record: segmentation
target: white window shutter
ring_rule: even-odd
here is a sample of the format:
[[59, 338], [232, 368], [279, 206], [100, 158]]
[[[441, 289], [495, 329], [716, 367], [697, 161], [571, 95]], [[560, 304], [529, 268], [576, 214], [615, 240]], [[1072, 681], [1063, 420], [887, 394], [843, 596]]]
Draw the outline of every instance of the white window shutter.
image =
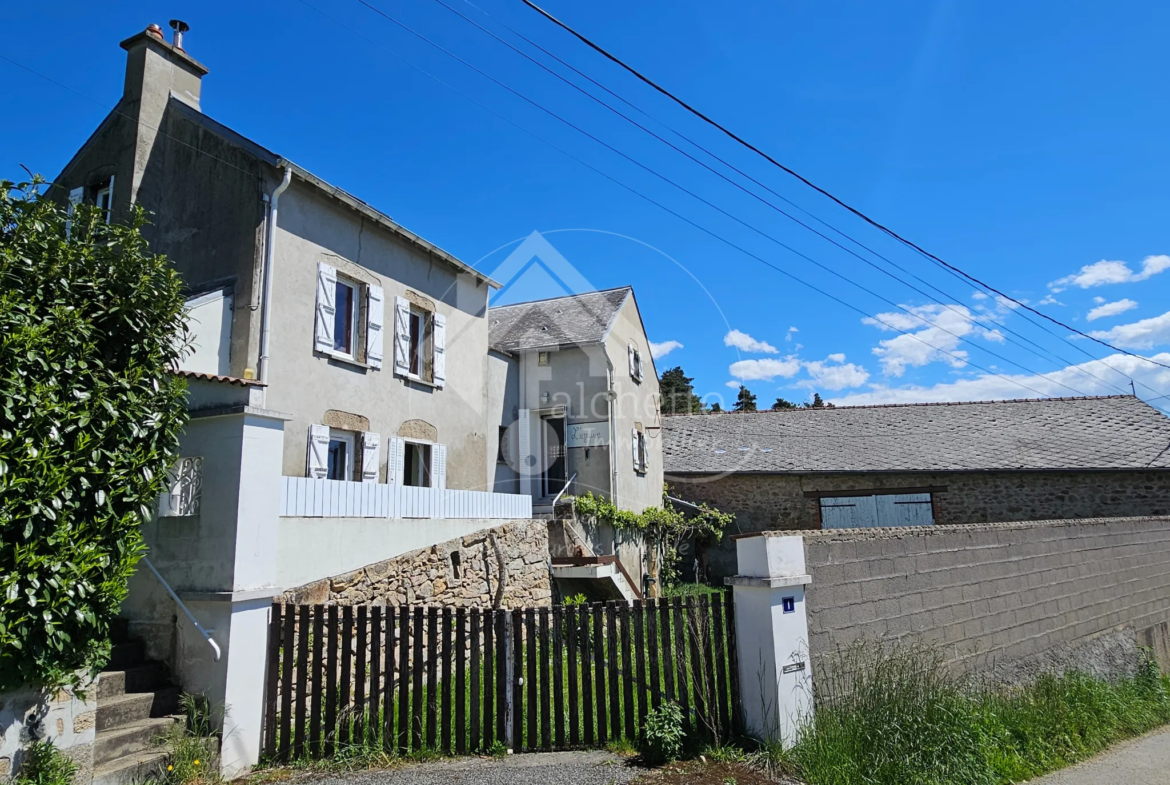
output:
[[378, 479], [380, 456], [380, 435], [372, 432], [363, 432], [361, 436], [362, 462], [362, 470], [361, 483], [376, 483]]
[[436, 386], [443, 387], [445, 383], [445, 316], [437, 313], [433, 317], [433, 331], [432, 335], [433, 351], [433, 381]]
[[394, 351], [394, 374], [408, 376], [410, 367], [409, 355], [410, 351], [410, 302], [403, 297], [395, 297], [395, 306], [394, 335], [395, 340]]
[[381, 286], [369, 285], [367, 289], [366, 359], [366, 361], [371, 367], [378, 369], [382, 367], [383, 358], [384, 292]]
[[66, 237], [70, 236], [72, 223], [71, 217], [74, 215], [77, 205], [82, 203], [84, 195], [84, 187], [79, 187], [71, 190], [68, 195], [68, 201], [66, 227]]
[[326, 477], [328, 469], [328, 457], [330, 437], [328, 426], [314, 424], [309, 427], [308, 454], [306, 469], [306, 476], [310, 478], [321, 479]]
[[635, 350], [633, 344], [628, 344], [628, 357], [629, 373], [632, 378], [636, 378], [635, 355]]
[[400, 437], [389, 437], [388, 445], [387, 483], [401, 485], [405, 484], [404, 479], [405, 440]]
[[431, 470], [432, 480], [432, 487], [441, 490], [446, 489], [446, 469], [447, 449], [446, 445], [438, 444], [432, 445], [431, 454], [432, 466]]
[[335, 268], [320, 261], [318, 267], [316, 305], [315, 350], [331, 354], [334, 350], [334, 325], [336, 309], [336, 287], [337, 277]]
[[636, 429], [632, 429], [632, 450], [633, 466], [636, 472], [640, 470], [640, 456], [639, 433]]
[[106, 222], [109, 223], [112, 221], [114, 204], [114, 200], [115, 190], [114, 192], [115, 178], [112, 174], [109, 181], [108, 207], [106, 215]]

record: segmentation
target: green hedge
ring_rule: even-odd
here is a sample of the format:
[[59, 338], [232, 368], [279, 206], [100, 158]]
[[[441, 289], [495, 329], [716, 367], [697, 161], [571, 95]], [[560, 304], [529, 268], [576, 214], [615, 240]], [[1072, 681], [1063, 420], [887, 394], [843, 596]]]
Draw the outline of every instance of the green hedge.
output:
[[80, 687], [82, 673], [96, 671], [108, 659], [108, 627], [126, 594], [127, 581], [144, 549], [139, 525], [150, 516], [178, 447], [178, 436], [186, 420], [184, 382], [167, 371], [181, 354], [185, 333], [181, 281], [163, 257], [150, 254], [139, 230], [144, 220], [140, 212], [130, 226], [107, 225], [94, 208], [78, 207], [68, 235], [64, 209], [38, 192], [39, 184], [0, 182], [0, 556], [0, 692], [25, 684]]

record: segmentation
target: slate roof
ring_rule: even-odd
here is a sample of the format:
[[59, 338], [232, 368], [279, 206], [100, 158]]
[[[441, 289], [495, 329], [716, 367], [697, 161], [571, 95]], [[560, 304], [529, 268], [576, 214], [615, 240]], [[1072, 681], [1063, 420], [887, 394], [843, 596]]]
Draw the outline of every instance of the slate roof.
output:
[[491, 308], [489, 312], [490, 329], [489, 346], [493, 350], [511, 353], [520, 350], [600, 342], [606, 338], [620, 309], [632, 292], [631, 286]]
[[1170, 418], [1133, 396], [1110, 396], [791, 410], [737, 414], [668, 416], [663, 418], [663, 447], [666, 474], [743, 472], [764, 473], [961, 471], [970, 470], [1061, 470], [1170, 468]]

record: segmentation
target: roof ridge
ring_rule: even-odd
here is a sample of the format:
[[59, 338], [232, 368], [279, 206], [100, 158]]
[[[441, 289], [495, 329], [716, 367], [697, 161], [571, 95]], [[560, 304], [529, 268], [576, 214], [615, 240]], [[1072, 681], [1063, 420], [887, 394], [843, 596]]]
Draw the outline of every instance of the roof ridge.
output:
[[953, 406], [1023, 403], [1083, 401], [1092, 400], [1125, 399], [1141, 400], [1136, 396], [1124, 393], [1124, 395], [1079, 396], [1007, 399], [994, 399], [963, 401], [951, 401], [921, 402], [822, 407], [795, 407], [783, 409], [764, 409], [747, 412], [731, 410], [724, 410], [717, 413], [710, 412], [698, 413], [662, 413], [662, 417], [701, 417], [715, 414], [746, 415], [833, 411], [863, 409], [905, 408], [918, 407]]
[[633, 289], [633, 285], [625, 285], [611, 288], [579, 293], [526, 301], [504, 305], [489, 307], [489, 312], [496, 311], [504, 309], [562, 300], [567, 300], [586, 296]]

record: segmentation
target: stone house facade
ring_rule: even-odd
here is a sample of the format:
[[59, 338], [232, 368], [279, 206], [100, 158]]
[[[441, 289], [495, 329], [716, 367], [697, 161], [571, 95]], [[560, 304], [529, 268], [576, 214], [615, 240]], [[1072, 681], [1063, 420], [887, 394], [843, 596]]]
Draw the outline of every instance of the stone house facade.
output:
[[[681, 498], [706, 502], [737, 515], [731, 534], [779, 530], [949, 524], [1170, 515], [1170, 419], [1134, 397], [1114, 397], [804, 410], [665, 418], [664, 436], [668, 481]], [[705, 553], [711, 577], [735, 574], [735, 546], [727, 542]]]

